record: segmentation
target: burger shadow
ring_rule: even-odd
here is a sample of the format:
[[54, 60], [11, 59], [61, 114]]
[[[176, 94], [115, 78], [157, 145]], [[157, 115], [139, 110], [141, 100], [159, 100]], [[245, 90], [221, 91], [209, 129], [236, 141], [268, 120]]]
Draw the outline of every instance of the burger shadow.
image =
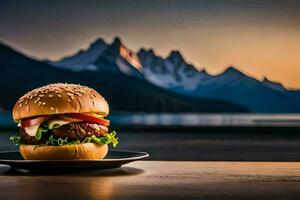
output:
[[127, 176], [131, 176], [140, 175], [144, 173], [145, 171], [141, 169], [132, 167], [123, 167], [111, 169], [99, 170], [90, 170], [86, 171], [80, 170], [57, 170], [53, 171], [53, 169], [51, 170], [21, 170], [12, 168], [8, 166], [1, 166], [0, 169], [0, 176], [56, 176], [54, 175], [69, 176], [77, 177], [86, 176], [97, 176], [106, 177]]

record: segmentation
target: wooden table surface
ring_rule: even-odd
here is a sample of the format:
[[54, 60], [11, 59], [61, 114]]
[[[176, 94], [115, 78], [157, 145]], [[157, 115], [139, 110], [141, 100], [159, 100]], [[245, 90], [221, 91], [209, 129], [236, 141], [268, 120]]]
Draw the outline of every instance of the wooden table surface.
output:
[[61, 174], [21, 174], [10, 171], [8, 167], [0, 166], [0, 199], [108, 199], [197, 199], [300, 199], [300, 163], [294, 162], [196, 162], [152, 161], [139, 161], [127, 165], [122, 168], [113, 170], [75, 173]]

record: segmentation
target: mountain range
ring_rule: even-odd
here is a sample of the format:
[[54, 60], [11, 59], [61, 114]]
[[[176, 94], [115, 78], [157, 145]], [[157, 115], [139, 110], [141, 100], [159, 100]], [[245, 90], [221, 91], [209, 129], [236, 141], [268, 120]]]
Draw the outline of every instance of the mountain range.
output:
[[142, 80], [156, 86], [189, 98], [202, 98], [220, 100], [240, 105], [255, 113], [300, 113], [300, 90], [289, 90], [279, 83], [271, 81], [266, 78], [261, 81], [254, 78], [243, 73], [233, 66], [228, 67], [225, 71], [217, 75], [208, 74], [205, 69], [200, 70], [193, 65], [187, 62], [179, 51], [171, 51], [169, 55], [164, 58], [155, 54], [154, 49], [140, 49], [137, 53], [131, 50], [123, 44], [120, 38], [116, 37], [111, 44], [107, 43], [102, 39], [98, 39], [90, 45], [87, 49], [78, 51], [76, 54], [63, 58], [55, 62], [48, 62], [48, 64], [60, 69], [64, 69], [75, 72], [86, 72], [90, 71], [101, 72], [110, 72], [116, 74], [122, 74], [140, 81]]
[[9, 112], [19, 97], [28, 91], [40, 86], [51, 83], [60, 82], [78, 83], [84, 85], [90, 86], [98, 91], [106, 98], [109, 103], [112, 113], [125, 113], [142, 112], [146, 113], [161, 112], [166, 112], [170, 113], [179, 112], [223, 112], [221, 113], [249, 112], [249, 110], [243, 106], [229, 101], [203, 97], [194, 97], [183, 95], [155, 85], [144, 79], [143, 70], [138, 57], [122, 45], [121, 41], [117, 37], [112, 44], [107, 44], [100, 40], [92, 44], [89, 49], [79, 52], [75, 55], [54, 63], [49, 61], [41, 61], [31, 58], [4, 44], [0, 44], [0, 65], [1, 69], [0, 78], [0, 89], [2, 92], [2, 98], [0, 98], [0, 109]]

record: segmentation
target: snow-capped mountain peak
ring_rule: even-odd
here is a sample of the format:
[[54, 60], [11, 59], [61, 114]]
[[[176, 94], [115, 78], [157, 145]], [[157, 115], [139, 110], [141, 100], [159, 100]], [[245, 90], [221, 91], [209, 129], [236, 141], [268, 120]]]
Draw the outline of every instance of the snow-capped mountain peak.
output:
[[137, 55], [140, 59], [144, 59], [146, 57], [152, 57], [157, 56], [154, 51], [154, 50], [150, 48], [150, 49], [141, 48], [137, 53]]
[[299, 112], [300, 108], [299, 106], [296, 111], [294, 105], [298, 105], [300, 91], [290, 91], [279, 83], [270, 80], [266, 78], [259, 80], [238, 70], [235, 66], [230, 66], [220, 73], [216, 75], [210, 75], [203, 67], [201, 70], [185, 60], [183, 54], [177, 50], [171, 51], [169, 55], [165, 57], [158, 56], [153, 49], [140, 49], [137, 54], [125, 46], [120, 38], [116, 37], [109, 45], [103, 39], [98, 39], [90, 45], [88, 49], [82, 50], [72, 56], [64, 58], [60, 61], [50, 63], [56, 66], [70, 69], [75, 71], [88, 70], [96, 70], [102, 72], [108, 71], [118, 73], [122, 73], [131, 76], [142, 78], [156, 85], [178, 93], [190, 96], [201, 97], [230, 101], [244, 106], [253, 112]]
[[105, 41], [101, 38], [99, 38], [95, 40], [90, 46], [90, 48], [101, 48], [102, 46], [106, 46], [107, 45]]
[[172, 88], [181, 90], [181, 89], [190, 91], [196, 89], [199, 82], [209, 75], [207, 73], [203, 73], [199, 71], [192, 65], [187, 63], [179, 51], [172, 51], [165, 59], [161, 57], [156, 55], [152, 49], [147, 50], [145, 49], [140, 49], [138, 55], [142, 63], [144, 70], [144, 77], [149, 81], [159, 86], [167, 88]]
[[125, 73], [125, 74], [135, 76], [141, 76], [140, 74], [144, 71], [138, 57], [134, 52], [129, 49], [124, 45], [119, 37], [115, 37], [111, 44], [107, 44], [102, 38], [99, 38], [92, 43], [87, 49], [81, 50], [72, 56], [66, 57], [56, 62], [49, 62], [54, 66], [67, 69], [74, 71], [93, 70], [95, 71], [100, 70], [106, 70]]
[[95, 40], [87, 49], [78, 51], [78, 52], [70, 56], [64, 58], [56, 62], [51, 62], [51, 64], [57, 67], [59, 67], [72, 70], [73, 71], [93, 70], [97, 70], [96, 66], [92, 64], [97, 60], [97, 59], [104, 51], [107, 47], [108, 46], [103, 39], [99, 38], [100, 39]]
[[180, 63], [186, 62], [185, 61], [183, 57], [179, 51], [175, 50], [174, 50], [172, 51], [171, 51], [167, 58], [168, 60], [175, 64]]
[[142, 66], [137, 55], [132, 51], [124, 45], [119, 37], [115, 37], [112, 43], [109, 45], [107, 47], [94, 63], [98, 68], [104, 70], [108, 70], [117, 72], [121, 72], [127, 75], [133, 76], [140, 77], [142, 72], [143, 72]]
[[148, 50], [148, 53], [154, 56], [155, 54], [154, 50], [151, 48]]
[[122, 45], [123, 45], [121, 40], [120, 37], [116, 36], [116, 38], [115, 36], [111, 45], [119, 45], [117, 46]]
[[137, 55], [138, 54], [136, 54], [132, 51], [125, 47], [126, 46], [121, 45], [119, 51], [121, 57], [132, 65], [136, 69], [142, 73], [143, 71], [143, 69], [139, 59]]

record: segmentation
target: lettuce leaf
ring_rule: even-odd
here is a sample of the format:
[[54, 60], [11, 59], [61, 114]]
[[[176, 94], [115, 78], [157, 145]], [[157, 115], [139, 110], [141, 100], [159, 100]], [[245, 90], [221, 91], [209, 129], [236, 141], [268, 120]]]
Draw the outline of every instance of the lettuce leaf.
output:
[[118, 143], [118, 138], [116, 136], [116, 132], [114, 131], [111, 133], [105, 134], [105, 135], [101, 137], [97, 137], [93, 135], [93, 136], [88, 137], [83, 140], [82, 143], [88, 143], [92, 142], [90, 143], [103, 144], [108, 144], [112, 143], [113, 147], [116, 147]]
[[21, 143], [21, 137], [20, 136], [12, 135], [9, 139], [12, 143], [16, 145], [20, 145]]
[[36, 141], [37, 140], [40, 140], [41, 139], [44, 132], [48, 132], [49, 129], [47, 125], [48, 124], [42, 123], [39, 127], [35, 136]]
[[[116, 147], [118, 143], [118, 138], [116, 137], [116, 133], [114, 130], [112, 133], [108, 133], [104, 135], [101, 137], [97, 137], [93, 135], [84, 139], [83, 141], [77, 140], [69, 141], [68, 138], [55, 138], [53, 137], [55, 136], [51, 135], [45, 140], [44, 144], [47, 145], [61, 146], [65, 145], [80, 144], [87, 143], [106, 144], [112, 144], [114, 148], [115, 147]], [[22, 137], [13, 135], [9, 139], [12, 143], [16, 145], [20, 145], [22, 142], [21, 143], [21, 138]], [[43, 133], [45, 129], [41, 131], [41, 135]]]

